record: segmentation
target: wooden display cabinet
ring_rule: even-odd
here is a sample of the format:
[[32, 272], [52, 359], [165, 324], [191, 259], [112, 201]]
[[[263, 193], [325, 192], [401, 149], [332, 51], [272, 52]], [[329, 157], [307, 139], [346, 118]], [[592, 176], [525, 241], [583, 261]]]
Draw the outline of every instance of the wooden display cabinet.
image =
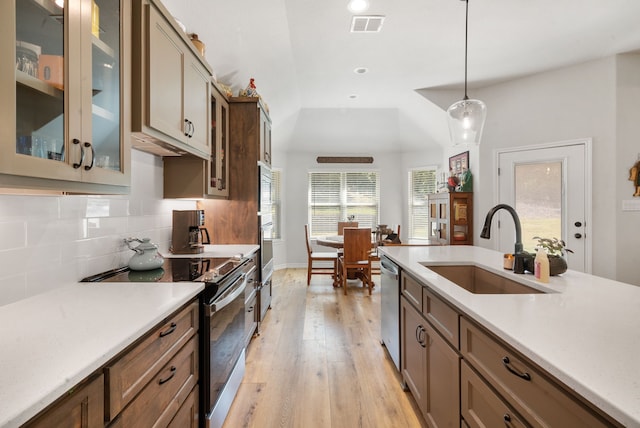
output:
[[434, 240], [443, 245], [473, 245], [473, 192], [452, 192], [450, 193], [438, 193], [428, 195], [429, 216], [428, 223], [429, 239]]

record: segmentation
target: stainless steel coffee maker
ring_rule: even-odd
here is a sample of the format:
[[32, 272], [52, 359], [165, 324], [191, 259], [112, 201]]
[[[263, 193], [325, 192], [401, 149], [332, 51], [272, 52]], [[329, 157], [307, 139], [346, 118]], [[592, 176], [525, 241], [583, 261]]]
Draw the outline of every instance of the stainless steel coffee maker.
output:
[[175, 254], [195, 254], [204, 252], [204, 244], [210, 244], [210, 240], [208, 232], [204, 225], [205, 215], [203, 210], [173, 210], [173, 222], [171, 252]]

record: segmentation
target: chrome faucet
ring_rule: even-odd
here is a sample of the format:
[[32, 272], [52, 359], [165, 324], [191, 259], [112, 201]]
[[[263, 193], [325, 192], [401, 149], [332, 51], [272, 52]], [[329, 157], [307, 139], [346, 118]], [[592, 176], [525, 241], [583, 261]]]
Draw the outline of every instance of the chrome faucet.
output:
[[532, 256], [530, 254], [523, 252], [521, 225], [519, 217], [513, 207], [505, 204], [498, 204], [489, 210], [486, 216], [482, 231], [479, 237], [486, 239], [490, 239], [490, 234], [491, 222], [493, 217], [497, 211], [504, 209], [510, 213], [513, 219], [515, 226], [516, 241], [514, 251], [514, 273], [524, 273], [525, 269], [531, 271]]

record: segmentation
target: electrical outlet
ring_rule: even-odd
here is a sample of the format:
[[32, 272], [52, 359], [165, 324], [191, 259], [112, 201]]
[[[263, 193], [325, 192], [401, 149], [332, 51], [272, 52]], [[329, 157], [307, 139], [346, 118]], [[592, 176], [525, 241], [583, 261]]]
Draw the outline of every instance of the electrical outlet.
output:
[[640, 199], [634, 199], [632, 200], [623, 200], [622, 203], [622, 210], [625, 211], [640, 211]]

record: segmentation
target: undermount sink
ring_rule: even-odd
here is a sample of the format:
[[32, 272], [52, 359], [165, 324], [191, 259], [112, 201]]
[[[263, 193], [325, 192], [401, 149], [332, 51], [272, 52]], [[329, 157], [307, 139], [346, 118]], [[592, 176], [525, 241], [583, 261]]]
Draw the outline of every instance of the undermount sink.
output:
[[530, 287], [473, 265], [432, 265], [424, 264], [424, 266], [447, 279], [457, 285], [474, 294], [535, 294], [544, 292]]

